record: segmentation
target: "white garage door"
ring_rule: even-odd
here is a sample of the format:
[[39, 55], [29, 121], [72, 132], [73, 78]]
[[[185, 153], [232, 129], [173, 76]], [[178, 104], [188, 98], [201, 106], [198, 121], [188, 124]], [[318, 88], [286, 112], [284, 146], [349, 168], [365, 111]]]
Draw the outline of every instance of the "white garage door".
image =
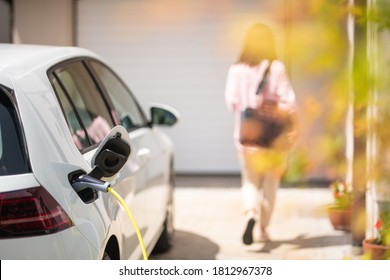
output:
[[237, 58], [244, 30], [254, 21], [267, 19], [261, 12], [269, 11], [268, 3], [273, 1], [256, 1], [158, 0], [140, 1], [118, 0], [83, 0], [77, 2], [77, 45], [93, 50], [105, 58], [116, 69], [139, 99], [143, 108], [147, 111], [150, 103], [155, 102], [165, 103], [175, 108], [181, 113], [182, 119], [178, 125], [167, 130], [175, 145], [176, 159], [176, 170], [180, 173], [239, 173], [239, 165], [232, 138], [233, 124], [233, 116], [225, 110], [224, 91], [227, 69]]

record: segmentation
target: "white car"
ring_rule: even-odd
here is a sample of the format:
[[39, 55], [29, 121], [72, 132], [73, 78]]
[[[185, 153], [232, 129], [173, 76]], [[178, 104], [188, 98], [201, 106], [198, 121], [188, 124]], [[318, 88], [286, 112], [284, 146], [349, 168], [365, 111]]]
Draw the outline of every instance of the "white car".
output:
[[101, 192], [88, 179], [101, 179], [102, 184], [108, 183], [124, 200], [134, 216], [144, 241], [147, 252], [168, 250], [173, 230], [173, 145], [167, 136], [159, 129], [159, 125], [173, 125], [179, 119], [176, 111], [164, 105], [151, 105], [149, 120], [127, 87], [99, 56], [88, 50], [75, 47], [64, 47], [0, 44], [0, 259], [141, 259], [142, 253], [135, 230], [125, 210], [111, 193]]

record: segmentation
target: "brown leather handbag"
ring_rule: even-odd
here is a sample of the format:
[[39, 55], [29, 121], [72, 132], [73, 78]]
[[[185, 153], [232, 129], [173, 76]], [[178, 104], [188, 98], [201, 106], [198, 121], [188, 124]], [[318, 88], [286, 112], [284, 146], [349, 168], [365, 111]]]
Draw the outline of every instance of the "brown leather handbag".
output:
[[[279, 149], [289, 149], [294, 142], [286, 136], [287, 133], [291, 132], [295, 129], [293, 112], [288, 111], [281, 108], [276, 101], [268, 99], [265, 97], [261, 105], [257, 108], [246, 107], [241, 111], [240, 130], [239, 140], [242, 145], [251, 147], [255, 147]], [[269, 66], [257, 89], [256, 94], [262, 94], [264, 88], [269, 74]]]

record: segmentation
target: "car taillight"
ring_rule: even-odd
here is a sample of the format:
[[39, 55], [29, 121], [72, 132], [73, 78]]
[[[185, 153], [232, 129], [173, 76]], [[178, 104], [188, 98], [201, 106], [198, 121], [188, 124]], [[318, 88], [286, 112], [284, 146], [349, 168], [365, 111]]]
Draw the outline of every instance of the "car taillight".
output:
[[54, 233], [73, 226], [73, 223], [63, 209], [53, 197], [48, 192], [44, 187], [36, 187], [27, 189], [15, 191], [0, 193], [0, 238], [40, 235]]

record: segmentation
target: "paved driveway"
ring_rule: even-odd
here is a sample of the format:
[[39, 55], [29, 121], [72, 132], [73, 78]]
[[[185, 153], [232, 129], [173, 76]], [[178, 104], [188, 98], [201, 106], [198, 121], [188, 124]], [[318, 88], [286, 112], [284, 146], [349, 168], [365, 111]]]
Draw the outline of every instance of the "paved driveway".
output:
[[267, 243], [257, 243], [247, 246], [241, 244], [242, 220], [242, 213], [240, 191], [239, 187], [240, 181], [238, 177], [178, 177], [176, 183], [175, 203], [176, 211], [175, 225], [176, 231], [172, 249], [166, 253], [151, 256], [151, 259], [178, 259], [183, 260], [220, 259], [224, 260], [235, 259], [267, 259], [271, 260], [280, 259], [343, 259], [351, 257], [352, 251], [350, 244], [351, 237], [349, 233], [334, 230], [329, 222], [326, 213], [326, 204], [331, 201], [331, 194], [327, 188], [300, 187], [294, 188], [283, 188], [279, 190], [276, 207], [269, 230], [271, 241]]

